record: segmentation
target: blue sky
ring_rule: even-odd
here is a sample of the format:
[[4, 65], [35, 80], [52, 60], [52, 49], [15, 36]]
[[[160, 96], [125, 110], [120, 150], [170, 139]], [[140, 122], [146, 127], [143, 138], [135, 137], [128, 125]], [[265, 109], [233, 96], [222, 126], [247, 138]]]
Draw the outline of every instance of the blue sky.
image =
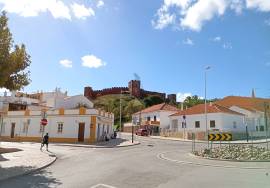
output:
[[63, 91], [68, 90], [69, 95], [82, 94], [84, 86], [92, 86], [95, 90], [115, 86], [127, 86], [128, 81], [134, 78], [133, 74], [137, 73], [140, 77], [144, 89], [170, 93], [179, 93], [180, 97], [184, 95], [193, 94], [204, 96], [204, 68], [211, 65], [211, 69], [207, 72], [208, 82], [208, 97], [212, 98], [232, 95], [251, 96], [251, 88], [255, 88], [258, 97], [270, 97], [270, 0], [146, 0], [45, 0], [0, 0], [0, 9], [8, 11], [9, 25], [16, 43], [25, 43], [32, 62], [30, 67], [32, 83], [23, 90], [27, 92], [34, 92], [38, 90], [50, 91], [59, 86]]

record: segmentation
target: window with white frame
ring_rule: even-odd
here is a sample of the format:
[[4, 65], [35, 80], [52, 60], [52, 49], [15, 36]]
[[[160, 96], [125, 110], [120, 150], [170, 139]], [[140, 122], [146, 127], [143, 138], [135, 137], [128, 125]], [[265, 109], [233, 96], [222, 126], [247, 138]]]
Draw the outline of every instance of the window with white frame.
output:
[[210, 123], [210, 128], [215, 128], [216, 124], [215, 126], [215, 120], [211, 120]]
[[200, 128], [200, 121], [195, 121], [195, 128]]
[[235, 120], [233, 123], [233, 128], [236, 129], [237, 127], [237, 122]]
[[62, 133], [63, 131], [63, 122], [58, 122], [58, 126], [57, 133]]

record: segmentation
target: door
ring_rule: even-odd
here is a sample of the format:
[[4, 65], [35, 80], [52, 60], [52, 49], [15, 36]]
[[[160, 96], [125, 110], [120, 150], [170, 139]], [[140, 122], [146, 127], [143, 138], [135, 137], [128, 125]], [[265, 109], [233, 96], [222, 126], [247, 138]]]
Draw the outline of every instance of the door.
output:
[[78, 141], [80, 142], [84, 142], [84, 135], [85, 127], [85, 123], [79, 123], [78, 136]]
[[12, 123], [11, 126], [11, 133], [10, 137], [13, 138], [14, 138], [15, 127], [15, 123]]

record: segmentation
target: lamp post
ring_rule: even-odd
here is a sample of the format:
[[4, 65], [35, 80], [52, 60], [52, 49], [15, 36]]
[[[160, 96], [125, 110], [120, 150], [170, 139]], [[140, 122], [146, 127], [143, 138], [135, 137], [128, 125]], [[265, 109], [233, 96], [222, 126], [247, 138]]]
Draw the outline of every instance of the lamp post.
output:
[[120, 121], [119, 119], [120, 126], [119, 127], [120, 129], [119, 134], [120, 139], [121, 138], [122, 124], [122, 113], [121, 115], [122, 111], [122, 91], [121, 89], [120, 96]]
[[207, 116], [207, 71], [212, 67], [208, 66], [206, 67], [205, 68], [205, 73], [204, 71], [205, 75], [204, 74], [205, 78], [205, 101], [204, 99], [205, 106], [205, 110], [204, 108], [205, 112], [205, 119], [206, 129], [205, 136], [206, 134], [205, 138], [207, 139], [207, 145], [209, 150], [209, 146], [208, 133], [208, 125], [207, 121], [208, 123]]

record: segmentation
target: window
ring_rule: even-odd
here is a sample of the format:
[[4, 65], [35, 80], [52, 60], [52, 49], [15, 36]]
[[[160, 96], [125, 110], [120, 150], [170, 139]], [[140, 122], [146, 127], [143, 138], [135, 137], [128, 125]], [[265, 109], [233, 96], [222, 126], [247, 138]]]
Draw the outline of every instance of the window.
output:
[[152, 119], [149, 117], [147, 117], [147, 121], [150, 121]]
[[154, 121], [156, 121], [156, 116], [154, 116]]
[[211, 120], [210, 123], [210, 128], [215, 128], [215, 120]]
[[5, 127], [6, 123], [4, 122], [3, 121], [1, 129], [1, 133], [5, 133]]
[[40, 133], [44, 132], [44, 130], [45, 126], [41, 125], [40, 126], [40, 130], [39, 131]]
[[195, 121], [195, 128], [200, 128], [200, 121]]
[[264, 130], [264, 126], [260, 126], [260, 131], [263, 132]]
[[61, 122], [58, 123], [58, 128], [57, 133], [62, 133], [63, 131], [63, 123]]
[[29, 132], [28, 131], [28, 124], [29, 123], [25, 122], [23, 124], [23, 133]]
[[234, 120], [233, 124], [233, 128], [236, 129], [237, 128], [237, 124]]
[[172, 120], [172, 130], [175, 130], [175, 132], [178, 128], [178, 121], [179, 120], [176, 119]]

